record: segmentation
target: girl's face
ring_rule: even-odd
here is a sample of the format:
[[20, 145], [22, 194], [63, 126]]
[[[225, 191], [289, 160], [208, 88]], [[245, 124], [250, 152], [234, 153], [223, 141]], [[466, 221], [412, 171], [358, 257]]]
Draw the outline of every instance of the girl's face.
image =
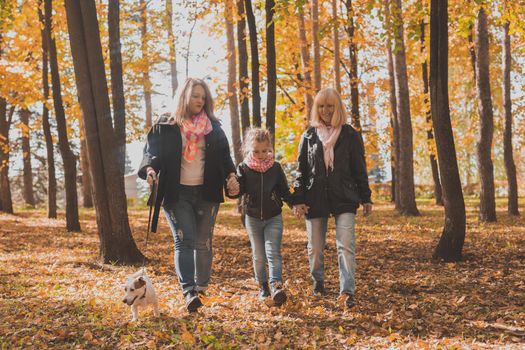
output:
[[192, 116], [200, 113], [202, 110], [204, 106], [206, 98], [206, 94], [204, 88], [200, 85], [197, 85], [193, 86], [188, 105], [189, 110]]
[[270, 144], [268, 141], [262, 142], [254, 141], [252, 145], [252, 149], [251, 153], [255, 159], [261, 161], [266, 159], [272, 153], [272, 149]]
[[331, 96], [327, 96], [327, 97], [319, 101], [318, 106], [318, 112], [320, 119], [324, 124], [328, 126], [331, 125], [331, 121], [334, 113], [335, 107], [335, 99]]

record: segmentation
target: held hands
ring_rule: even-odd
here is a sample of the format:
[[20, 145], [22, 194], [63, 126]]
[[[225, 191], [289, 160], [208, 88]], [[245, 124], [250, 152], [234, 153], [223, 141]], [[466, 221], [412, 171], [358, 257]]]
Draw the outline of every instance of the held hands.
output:
[[293, 205], [293, 212], [295, 216], [299, 218], [304, 216], [304, 215], [308, 213], [309, 208], [307, 205], [303, 204]]
[[158, 179], [157, 175], [155, 171], [152, 167], [148, 167], [147, 170], [147, 177], [146, 179], [149, 185], [152, 186], [154, 182], [156, 182]]
[[240, 186], [238, 181], [234, 173], [230, 173], [227, 179], [227, 191], [229, 196], [235, 196], [239, 194], [240, 190]]
[[363, 212], [364, 216], [368, 216], [372, 211], [372, 204], [370, 203], [364, 203], [363, 206]]

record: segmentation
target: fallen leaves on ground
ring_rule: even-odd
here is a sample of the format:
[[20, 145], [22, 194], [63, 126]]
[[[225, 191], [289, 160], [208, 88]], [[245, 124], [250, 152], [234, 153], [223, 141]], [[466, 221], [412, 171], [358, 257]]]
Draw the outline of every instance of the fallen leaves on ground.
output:
[[[431, 262], [431, 256], [442, 229], [442, 208], [420, 201], [421, 217], [399, 217], [390, 204], [380, 203], [369, 218], [358, 217], [356, 232], [357, 247], [356, 308], [344, 310], [344, 298], [338, 298], [338, 273], [333, 220], [330, 224], [325, 257], [327, 297], [312, 297], [307, 256], [304, 223], [285, 211], [285, 229], [282, 248], [284, 284], [290, 300], [280, 309], [257, 299], [257, 285], [253, 278], [251, 252], [246, 234], [231, 202], [222, 205], [214, 235], [214, 265], [213, 279], [200, 312], [190, 315], [185, 311], [184, 302], [173, 268], [173, 240], [163, 218], [158, 233], [152, 235], [145, 254], [152, 259], [146, 268], [159, 296], [161, 316], [156, 319], [151, 310], [140, 310], [139, 321], [132, 324], [130, 309], [121, 302], [125, 278], [139, 268], [97, 263], [98, 240], [94, 210], [85, 210], [81, 213], [83, 233], [66, 233], [64, 220], [48, 220], [43, 211], [26, 211], [16, 215], [0, 215], [0, 348], [114, 349], [207, 348], [225, 349], [238, 348], [276, 349], [283, 348], [355, 348], [458, 349], [489, 348], [524, 349], [525, 343], [525, 217], [508, 217], [501, 202], [497, 224], [478, 224], [475, 203], [469, 202], [464, 262], [436, 264]], [[139, 247], [144, 248], [148, 211], [134, 209], [129, 212], [132, 231]]]

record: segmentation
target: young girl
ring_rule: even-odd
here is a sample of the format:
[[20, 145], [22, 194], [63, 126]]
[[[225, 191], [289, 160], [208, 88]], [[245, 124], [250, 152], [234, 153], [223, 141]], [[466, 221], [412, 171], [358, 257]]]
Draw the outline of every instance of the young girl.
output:
[[314, 281], [313, 291], [315, 295], [326, 295], [324, 284], [324, 250], [326, 238], [328, 217], [335, 216], [336, 239], [339, 267], [340, 294], [346, 295], [346, 305], [349, 309], [354, 306], [355, 279], [355, 237], [354, 233], [356, 209], [362, 204], [365, 216], [372, 211], [372, 205], [362, 141], [358, 132], [346, 123], [347, 118], [341, 98], [337, 91], [331, 88], [324, 88], [316, 95], [311, 114], [311, 126], [303, 135], [299, 146], [298, 169], [298, 176], [295, 182], [294, 195], [294, 212], [299, 215], [306, 215], [306, 225], [308, 236], [308, 252], [311, 274]]
[[[280, 164], [274, 160], [271, 135], [269, 131], [258, 128], [248, 130], [243, 145], [244, 161], [237, 166], [237, 176], [239, 183], [243, 209], [245, 216], [245, 225], [249, 235], [252, 251], [255, 277], [260, 287], [260, 299], [271, 296], [275, 305], [280, 306], [286, 301], [287, 297], [282, 287], [282, 272], [281, 243], [283, 228], [281, 209], [283, 200], [289, 202], [290, 194], [285, 174]], [[269, 272], [269, 284], [266, 268], [268, 262]]]

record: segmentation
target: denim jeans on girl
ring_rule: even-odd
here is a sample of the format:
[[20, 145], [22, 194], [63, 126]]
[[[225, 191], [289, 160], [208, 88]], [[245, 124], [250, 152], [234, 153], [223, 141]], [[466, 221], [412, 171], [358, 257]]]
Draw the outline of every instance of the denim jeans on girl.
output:
[[173, 235], [175, 244], [175, 249], [174, 258], [177, 275], [184, 294], [191, 290], [204, 290], [207, 288], [211, 273], [212, 259], [212, 237], [215, 221], [219, 206], [219, 203], [209, 202], [202, 200], [201, 196], [202, 186], [192, 186], [180, 185], [179, 198], [173, 207], [164, 208], [165, 214]]
[[278, 282], [282, 282], [282, 269], [281, 244], [283, 228], [282, 214], [279, 214], [267, 220], [263, 220], [245, 215], [245, 225], [250, 239], [252, 250], [254, 271], [256, 280], [260, 284], [268, 282], [268, 278], [266, 268], [266, 262], [268, 262], [270, 278], [270, 283]]
[[[355, 214], [351, 213], [343, 213], [335, 216], [336, 230], [336, 241], [339, 269], [340, 294], [354, 294], [355, 290]], [[326, 241], [327, 225], [328, 217], [320, 218], [306, 219], [306, 225], [308, 236], [308, 254], [311, 274], [315, 281], [324, 281], [324, 249]]]

